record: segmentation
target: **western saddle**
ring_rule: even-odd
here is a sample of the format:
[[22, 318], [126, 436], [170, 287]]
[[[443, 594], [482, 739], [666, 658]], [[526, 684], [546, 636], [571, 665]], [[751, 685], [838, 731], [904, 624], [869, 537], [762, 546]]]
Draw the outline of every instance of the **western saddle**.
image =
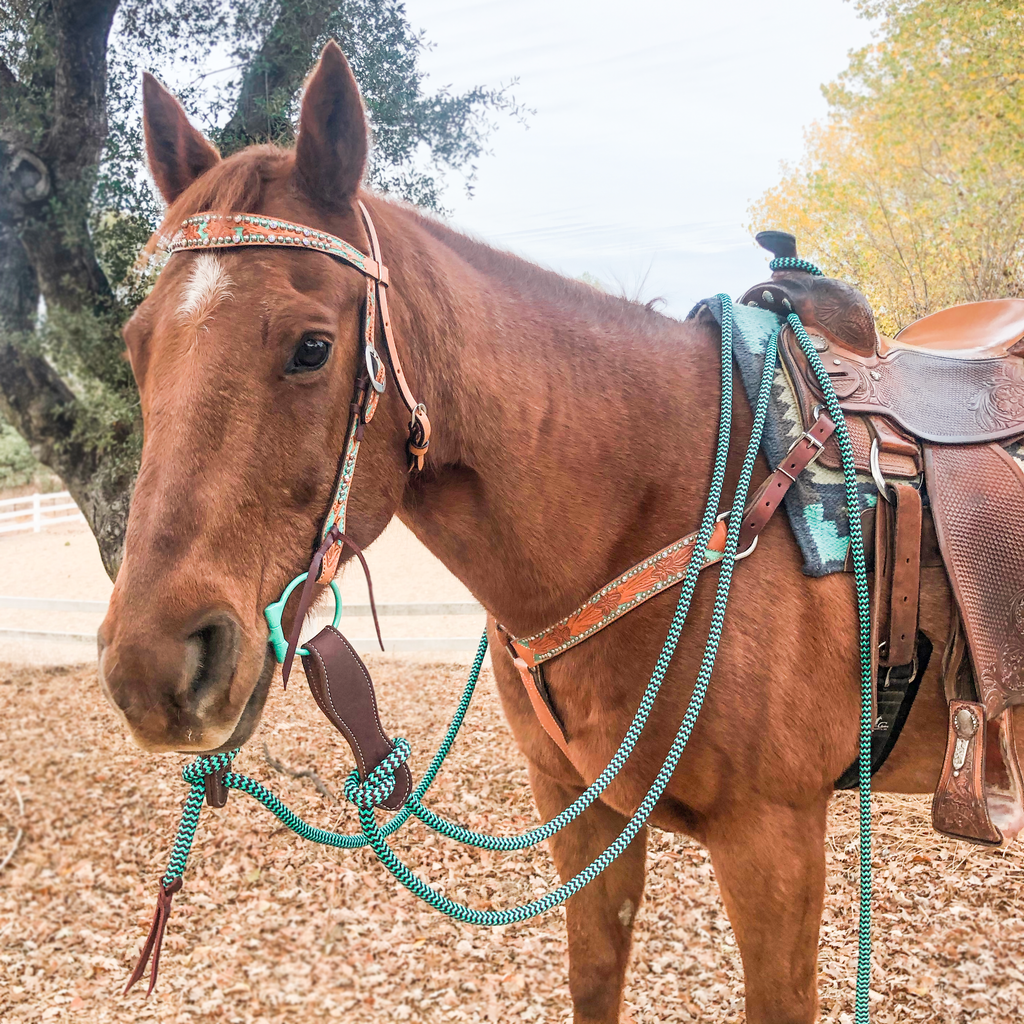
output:
[[[800, 269], [783, 269], [742, 296], [740, 301], [782, 314], [798, 313], [831, 379], [846, 419], [858, 471], [871, 474], [879, 491], [878, 507], [862, 517], [866, 551], [873, 554], [872, 648], [877, 662], [876, 727], [871, 748], [874, 771], [895, 743], [931, 651], [931, 643], [917, 628], [922, 569], [944, 567], [954, 596], [950, 630], [942, 656], [942, 679], [949, 706], [948, 742], [931, 812], [935, 829], [957, 838], [994, 846], [1010, 839], [1024, 826], [1023, 785], [1012, 728], [1012, 706], [1024, 703], [1024, 474], [1003, 445], [1024, 437], [1024, 299], [1005, 299], [963, 304], [921, 318], [890, 339], [879, 336], [868, 300], [850, 285]], [[805, 428], [813, 422], [822, 396], [816, 378], [790, 327], [780, 334], [780, 359], [796, 395]], [[773, 230], [756, 236], [763, 247], [799, 266], [794, 236]], [[834, 438], [823, 449], [819, 462], [834, 469], [842, 466]], [[856, 786], [856, 763], [836, 785]]]

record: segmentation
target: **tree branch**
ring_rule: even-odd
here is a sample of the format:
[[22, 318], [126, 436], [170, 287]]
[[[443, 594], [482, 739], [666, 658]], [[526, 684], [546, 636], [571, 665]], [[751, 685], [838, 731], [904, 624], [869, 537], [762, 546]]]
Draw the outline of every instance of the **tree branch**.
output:
[[4, 61], [0, 58], [0, 84], [5, 94], [9, 94], [13, 91], [19, 90], [20, 86], [12, 71]]
[[329, 16], [337, 7], [336, 2], [310, 2], [306, 0], [281, 0], [279, 14], [258, 52], [245, 71], [235, 111], [218, 138], [219, 145], [225, 155], [251, 144], [268, 141], [287, 142], [294, 136], [289, 114], [291, 105], [309, 68], [314, 45], [326, 29]]

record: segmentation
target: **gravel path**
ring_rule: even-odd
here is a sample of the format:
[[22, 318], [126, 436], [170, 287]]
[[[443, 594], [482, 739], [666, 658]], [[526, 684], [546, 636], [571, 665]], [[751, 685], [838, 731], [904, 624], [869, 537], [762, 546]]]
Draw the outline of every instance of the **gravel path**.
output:
[[[132, 746], [101, 697], [92, 666], [58, 668], [0, 665], [0, 861], [22, 829], [18, 850], [0, 874], [0, 1022], [257, 1022], [560, 1021], [570, 1018], [562, 911], [520, 925], [489, 931], [449, 922], [411, 898], [364, 852], [331, 851], [300, 842], [250, 799], [233, 793], [225, 810], [205, 812], [191, 863], [168, 929], [158, 990], [147, 1002], [139, 989], [123, 1000], [119, 993], [146, 932], [185, 789], [176, 772], [183, 758], [147, 756]], [[1020, 846], [997, 853], [947, 841], [930, 831], [924, 798], [884, 797], [876, 799], [875, 1024], [910, 1021], [1001, 1023], [1024, 1017], [1024, 855]], [[742, 979], [738, 954], [706, 854], [690, 840], [654, 832], [647, 900], [639, 915], [623, 1022], [742, 1022]], [[464, 735], [432, 794], [431, 806], [480, 830], [520, 830], [535, 820], [523, 763], [501, 717], [487, 671]], [[353, 828], [354, 815], [319, 796], [309, 782], [287, 779], [266, 766], [261, 743], [292, 769], [312, 768], [337, 792], [351, 764], [347, 749], [328, 729], [302, 685], [283, 693], [275, 686], [259, 734], [240, 756], [239, 767], [270, 785], [299, 814], [330, 827]], [[414, 824], [394, 844], [404, 858], [453, 896], [480, 906], [507, 906], [546, 889], [557, 881], [546, 853], [489, 855], [435, 840]], [[829, 843], [828, 898], [820, 950], [822, 1020], [851, 1021], [855, 949], [856, 855], [855, 798], [836, 798]], [[373, 658], [385, 721], [412, 742], [417, 776], [432, 754], [463, 683], [464, 666]]]

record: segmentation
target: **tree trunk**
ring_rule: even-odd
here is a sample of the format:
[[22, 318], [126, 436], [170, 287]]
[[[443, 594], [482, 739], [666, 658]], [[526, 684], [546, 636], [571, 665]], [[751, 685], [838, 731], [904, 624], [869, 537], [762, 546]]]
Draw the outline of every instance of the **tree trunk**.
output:
[[[40, 68], [39, 79], [52, 83], [52, 100], [42, 132], [19, 121], [20, 104], [11, 101], [26, 91], [8, 67], [0, 66], [4, 94], [0, 104], [0, 410], [28, 442], [35, 456], [60, 476], [82, 510], [97, 539], [106, 570], [113, 577], [121, 560], [125, 522], [136, 465], [130, 429], [119, 437], [116, 424], [102, 432], [90, 430], [88, 410], [42, 354], [35, 333], [41, 295], [48, 309], [99, 315], [114, 328], [116, 303], [93, 250], [88, 224], [91, 193], [107, 133], [106, 96], [106, 45], [118, 0], [53, 0], [46, 29], [52, 33], [54, 66]], [[103, 443], [91, 439], [107, 433]]]

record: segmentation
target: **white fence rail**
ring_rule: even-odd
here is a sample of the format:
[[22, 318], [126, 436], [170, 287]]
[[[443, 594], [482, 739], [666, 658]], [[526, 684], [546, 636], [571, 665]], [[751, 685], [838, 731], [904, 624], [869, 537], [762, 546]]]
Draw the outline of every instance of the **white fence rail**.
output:
[[38, 533], [47, 527], [58, 523], [74, 521], [84, 521], [82, 514], [67, 491], [44, 494], [36, 493], [16, 498], [0, 500], [0, 534], [29, 531]]

